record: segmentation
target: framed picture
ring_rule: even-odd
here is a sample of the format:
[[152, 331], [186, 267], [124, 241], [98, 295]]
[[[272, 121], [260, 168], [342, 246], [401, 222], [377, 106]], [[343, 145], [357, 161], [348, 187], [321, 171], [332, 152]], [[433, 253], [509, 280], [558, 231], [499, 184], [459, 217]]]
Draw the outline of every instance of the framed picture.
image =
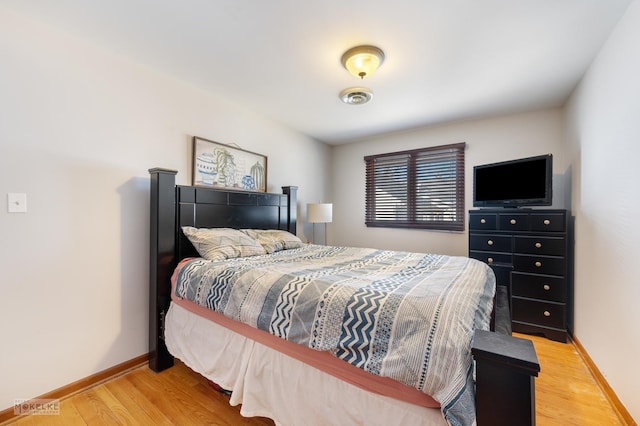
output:
[[267, 184], [267, 156], [255, 153], [238, 148], [194, 136], [193, 141], [192, 182], [193, 186], [201, 186], [238, 189], [250, 191], [266, 192]]

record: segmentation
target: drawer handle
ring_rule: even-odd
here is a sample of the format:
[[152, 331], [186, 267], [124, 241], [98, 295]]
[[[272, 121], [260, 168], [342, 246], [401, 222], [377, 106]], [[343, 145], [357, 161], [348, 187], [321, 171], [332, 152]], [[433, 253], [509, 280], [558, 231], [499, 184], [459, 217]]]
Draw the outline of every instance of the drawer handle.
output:
[[541, 267], [542, 265], [542, 263], [538, 261], [536, 261], [535, 264], [536, 267]]
[[485, 224], [486, 222], [487, 221], [483, 218], [481, 218], [480, 221], [480, 223]]
[[515, 225], [517, 223], [516, 219], [511, 219], [510, 222], [510, 224]]
[[543, 287], [544, 290], [549, 291], [551, 289], [550, 285], [546, 284], [544, 284]]
[[540, 248], [542, 248], [542, 243], [538, 242], [536, 242], [535, 245], [535, 247], [539, 249]]
[[495, 243], [491, 240], [488, 240], [487, 243], [490, 247], [491, 246]]
[[552, 314], [548, 311], [544, 311], [543, 314], [545, 317], [550, 317], [551, 315]]
[[495, 260], [491, 257], [490, 256], [487, 260], [489, 264], [493, 263], [494, 261]]
[[544, 225], [550, 225], [551, 221], [548, 219], [546, 219], [543, 221]]

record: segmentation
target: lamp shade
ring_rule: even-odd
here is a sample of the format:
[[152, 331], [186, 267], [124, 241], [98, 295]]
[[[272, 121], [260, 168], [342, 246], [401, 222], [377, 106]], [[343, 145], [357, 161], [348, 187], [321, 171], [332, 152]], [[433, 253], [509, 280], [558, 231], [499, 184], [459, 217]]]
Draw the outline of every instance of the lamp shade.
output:
[[332, 222], [332, 203], [314, 203], [312, 204], [307, 204], [307, 223], [328, 223]]

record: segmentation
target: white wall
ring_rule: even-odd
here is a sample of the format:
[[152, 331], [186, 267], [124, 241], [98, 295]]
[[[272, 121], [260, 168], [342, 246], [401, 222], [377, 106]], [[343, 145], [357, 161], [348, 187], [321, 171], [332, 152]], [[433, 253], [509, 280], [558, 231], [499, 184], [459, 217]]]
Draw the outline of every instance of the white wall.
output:
[[[164, 167], [178, 170], [178, 183], [190, 183], [190, 139], [194, 134], [224, 143], [233, 143], [268, 156], [268, 190], [279, 192], [282, 185], [299, 185], [301, 207], [308, 200], [324, 199], [329, 188], [323, 176], [328, 167], [329, 147], [211, 96], [193, 87], [133, 63], [65, 33], [4, 10], [0, 4], [0, 199], [0, 263], [1, 267], [0, 330], [3, 340], [0, 356], [0, 411], [13, 405], [14, 399], [35, 397], [147, 352], [149, 200], [147, 168]], [[6, 199], [8, 192], [25, 192], [29, 198], [27, 214], [7, 214]], [[291, 161], [295, 158], [308, 158], [314, 162]]]
[[467, 232], [442, 232], [423, 230], [408, 230], [396, 228], [368, 228], [364, 225], [365, 207], [365, 166], [363, 158], [368, 155], [462, 142], [468, 143], [465, 155], [465, 201], [467, 210], [472, 208], [472, 170], [475, 165], [549, 153], [554, 154], [554, 208], [567, 208], [564, 184], [568, 166], [564, 152], [562, 110], [555, 109], [522, 114], [463, 122], [380, 136], [356, 143], [335, 147], [332, 151], [332, 161], [334, 217], [333, 223], [328, 226], [328, 242], [337, 245], [348, 245], [425, 252], [434, 252], [453, 255], [468, 255]]
[[640, 256], [640, 189], [638, 173], [640, 153], [640, 2], [633, 0], [624, 16], [588, 71], [567, 108], [568, 139], [571, 145], [571, 161], [574, 166], [573, 202], [576, 221], [575, 334], [636, 421], [640, 421], [640, 399], [637, 394], [640, 375], [637, 365], [640, 358], [640, 279], [636, 270]]

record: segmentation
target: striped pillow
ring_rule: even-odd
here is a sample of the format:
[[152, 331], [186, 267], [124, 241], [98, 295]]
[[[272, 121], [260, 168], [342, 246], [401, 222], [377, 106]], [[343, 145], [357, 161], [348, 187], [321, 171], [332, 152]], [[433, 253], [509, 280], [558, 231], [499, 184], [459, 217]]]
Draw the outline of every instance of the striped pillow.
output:
[[228, 228], [197, 228], [186, 226], [181, 228], [185, 234], [201, 256], [206, 259], [215, 261], [233, 258], [266, 254], [265, 249], [255, 240], [239, 230]]
[[240, 230], [262, 245], [262, 246], [267, 253], [273, 253], [278, 251], [302, 247], [304, 244], [298, 237], [284, 230], [268, 230], [246, 229]]

